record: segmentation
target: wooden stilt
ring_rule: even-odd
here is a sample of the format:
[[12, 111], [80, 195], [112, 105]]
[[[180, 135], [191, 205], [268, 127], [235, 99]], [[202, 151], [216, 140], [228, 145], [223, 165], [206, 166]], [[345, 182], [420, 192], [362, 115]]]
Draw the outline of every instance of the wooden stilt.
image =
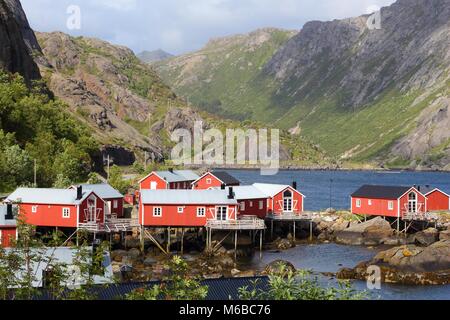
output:
[[141, 251], [144, 252], [145, 242], [145, 228], [146, 227], [142, 226], [140, 232], [140, 237], [141, 247]]
[[183, 256], [184, 252], [184, 238], [185, 232], [184, 228], [182, 228], [181, 237], [181, 253]]
[[293, 237], [295, 243], [296, 240], [296, 221], [294, 221], [293, 224]]
[[262, 259], [263, 251], [262, 253], [263, 245], [263, 230], [261, 230], [260, 233], [260, 260], [262, 260]]
[[171, 229], [172, 228], [168, 227], [167, 232], [168, 237], [167, 240], [167, 250], [165, 250], [169, 253], [170, 253], [171, 239], [170, 240], [171, 236]]
[[271, 223], [271, 239], [273, 239], [274, 227], [274, 221], [272, 218]]
[[235, 231], [235, 251], [234, 249], [235, 253], [234, 251], [235, 255], [235, 260], [237, 260], [237, 251], [238, 237], [238, 233], [239, 232]]
[[76, 246], [79, 247], [79, 230], [77, 230], [76, 233]]
[[310, 221], [310, 241], [313, 241], [313, 221]]

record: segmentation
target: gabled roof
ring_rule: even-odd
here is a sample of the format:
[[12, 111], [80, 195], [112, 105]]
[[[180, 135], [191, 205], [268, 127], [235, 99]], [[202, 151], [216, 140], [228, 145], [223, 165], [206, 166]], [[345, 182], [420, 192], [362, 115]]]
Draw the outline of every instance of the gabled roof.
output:
[[228, 173], [224, 171], [211, 171], [213, 172], [209, 172], [222, 182], [227, 185], [236, 185], [240, 184], [240, 181], [235, 178]]
[[76, 200], [77, 196], [77, 190], [71, 189], [55, 189], [33, 188], [19, 188], [9, 196], [6, 201], [16, 203], [44, 204], [65, 205], [77, 205], [83, 202], [90, 194], [95, 193], [91, 190], [83, 190], [83, 196], [81, 200]]
[[[245, 200], [260, 199], [264, 199], [268, 197], [262, 192], [254, 186], [233, 186], [233, 191], [237, 200]], [[213, 190], [220, 190], [220, 188], [216, 188]]]
[[397, 199], [401, 197], [410, 190], [414, 188], [410, 186], [391, 186], [369, 185], [364, 185], [351, 195], [351, 196], [355, 198], [359, 197], [363, 198], [382, 199]]
[[169, 171], [155, 171], [151, 173], [139, 181], [140, 182], [141, 182], [149, 177], [154, 174], [158, 176], [162, 179], [169, 183], [184, 182], [189, 182], [197, 180], [199, 177], [196, 173], [190, 170], [173, 170], [173, 172]]
[[438, 188], [434, 188], [434, 187], [427, 186], [425, 189], [421, 189], [424, 187], [421, 187], [420, 191], [426, 196], [427, 196], [436, 191], [441, 193], [449, 197], [450, 197], [450, 195], [443, 191]]
[[[108, 199], [123, 198], [124, 196], [118, 191], [108, 184], [81, 184], [80, 186], [84, 187], [83, 188], [83, 189], [90, 190], [94, 191], [97, 195], [103, 199]], [[71, 187], [76, 189], [76, 186]]]
[[228, 199], [228, 190], [142, 190], [141, 195], [142, 203], [145, 204], [170, 205], [187, 205], [191, 204], [200, 205], [236, 205], [237, 203], [236, 199]]
[[256, 183], [252, 185], [259, 190], [261, 192], [268, 197], [272, 198], [278, 194], [289, 188], [304, 196], [302, 193], [297, 190], [293, 189], [292, 187], [288, 185], [274, 184], [268, 184]]

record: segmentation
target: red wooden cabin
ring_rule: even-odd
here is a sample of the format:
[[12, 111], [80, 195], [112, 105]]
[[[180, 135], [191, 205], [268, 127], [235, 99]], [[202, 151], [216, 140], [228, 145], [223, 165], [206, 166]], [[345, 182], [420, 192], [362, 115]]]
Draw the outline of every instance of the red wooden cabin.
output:
[[5, 200], [10, 203], [15, 203], [18, 205], [20, 214], [24, 217], [27, 223], [39, 227], [78, 228], [81, 223], [96, 223], [100, 224], [105, 222], [105, 213], [104, 215], [105, 202], [95, 192], [78, 187], [76, 190], [72, 189], [50, 189], [28, 188], [19, 188]]
[[229, 187], [233, 187], [241, 185], [239, 181], [226, 172], [218, 171], [214, 171], [212, 172], [208, 172], [203, 175], [192, 183], [192, 189], [199, 190], [204, 190], [218, 188], [222, 186]]
[[148, 227], [202, 227], [206, 226], [208, 220], [216, 220], [225, 221], [237, 219], [237, 210], [238, 204], [231, 191], [221, 190], [142, 190], [139, 209], [139, 222], [141, 226]]
[[448, 211], [450, 203], [450, 197], [440, 190], [435, 188], [415, 186], [411, 187], [403, 186], [383, 186], [365, 185], [351, 195], [351, 210], [354, 214], [389, 217], [403, 218], [409, 214], [423, 214], [434, 211]]
[[237, 200], [239, 204], [238, 211], [239, 216], [256, 216], [261, 219], [266, 219], [268, 212], [268, 197], [262, 192], [254, 186], [236, 186], [238, 187], [233, 187], [233, 191]]
[[11, 246], [13, 241], [17, 239], [17, 231], [16, 218], [13, 212], [13, 206], [9, 204], [10, 205], [0, 205], [0, 247], [7, 248]]
[[267, 215], [283, 216], [300, 215], [304, 212], [304, 204], [305, 196], [297, 190], [296, 182], [293, 186], [286, 185], [268, 184], [261, 184], [257, 183], [253, 185], [253, 186], [266, 196], [267, 206]]
[[166, 189], [184, 190], [191, 189], [191, 184], [200, 177], [196, 173], [190, 170], [175, 170], [171, 169], [167, 171], [155, 171], [151, 173], [139, 181], [140, 190], [168, 190]]
[[[107, 219], [112, 218], [124, 218], [124, 196], [118, 191], [108, 184], [82, 184], [81, 187], [85, 190], [90, 190], [100, 197], [105, 201], [105, 206], [104, 210]], [[73, 186], [70, 188], [76, 190], [77, 186]]]

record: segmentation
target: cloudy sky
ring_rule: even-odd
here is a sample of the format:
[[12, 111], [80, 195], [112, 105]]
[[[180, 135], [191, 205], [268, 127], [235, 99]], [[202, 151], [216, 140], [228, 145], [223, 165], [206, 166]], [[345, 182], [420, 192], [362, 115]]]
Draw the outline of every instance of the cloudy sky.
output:
[[[110, 42], [127, 46], [136, 52], [161, 48], [171, 53], [178, 54], [199, 49], [211, 38], [247, 32], [264, 27], [274, 27], [299, 30], [305, 22], [313, 20], [329, 20], [361, 15], [380, 7], [390, 5], [395, 0], [21, 0], [31, 25], [36, 31], [61, 31], [75, 35], [97, 37]], [[78, 6], [81, 14], [81, 29], [68, 29], [67, 20], [73, 16], [73, 6]], [[72, 27], [75, 20], [70, 20]]]

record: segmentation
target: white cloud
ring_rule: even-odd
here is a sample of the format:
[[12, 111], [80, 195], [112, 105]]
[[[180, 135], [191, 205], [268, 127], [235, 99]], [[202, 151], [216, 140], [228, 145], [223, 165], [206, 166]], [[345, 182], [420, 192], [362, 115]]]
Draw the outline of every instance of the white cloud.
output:
[[92, 1], [94, 5], [102, 6], [108, 8], [120, 11], [128, 11], [133, 10], [137, 8], [137, 1], [135, 0], [94, 0]]

